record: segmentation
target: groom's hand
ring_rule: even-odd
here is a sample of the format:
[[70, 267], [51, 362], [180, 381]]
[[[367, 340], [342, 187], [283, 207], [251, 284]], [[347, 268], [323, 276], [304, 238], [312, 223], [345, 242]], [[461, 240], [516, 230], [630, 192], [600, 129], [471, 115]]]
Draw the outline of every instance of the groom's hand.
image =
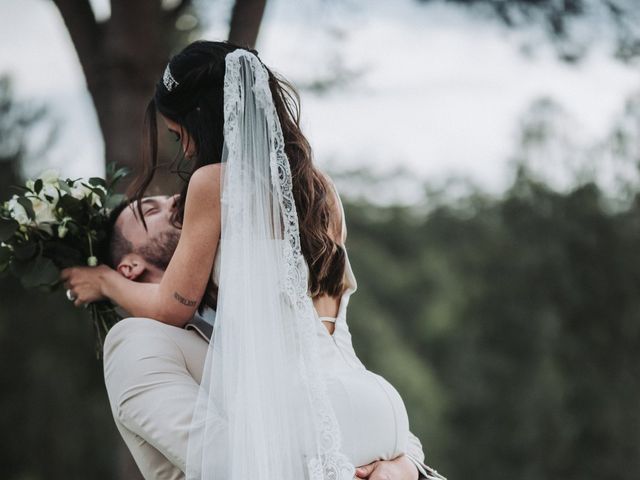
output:
[[372, 480], [416, 480], [420, 477], [418, 470], [414, 463], [405, 455], [401, 456], [389, 461], [376, 461], [364, 466], [356, 468], [356, 478]]

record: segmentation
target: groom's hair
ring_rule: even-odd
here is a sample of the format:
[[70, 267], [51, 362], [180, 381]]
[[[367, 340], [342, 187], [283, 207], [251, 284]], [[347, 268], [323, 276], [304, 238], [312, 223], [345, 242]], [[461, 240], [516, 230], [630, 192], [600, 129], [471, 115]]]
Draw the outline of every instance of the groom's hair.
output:
[[117, 220], [124, 209], [130, 207], [132, 201], [128, 200], [124, 200], [114, 208], [110, 212], [107, 225], [106, 242], [105, 263], [115, 269], [126, 254], [133, 252], [134, 248], [133, 244], [123, 235], [122, 231], [117, 225]]

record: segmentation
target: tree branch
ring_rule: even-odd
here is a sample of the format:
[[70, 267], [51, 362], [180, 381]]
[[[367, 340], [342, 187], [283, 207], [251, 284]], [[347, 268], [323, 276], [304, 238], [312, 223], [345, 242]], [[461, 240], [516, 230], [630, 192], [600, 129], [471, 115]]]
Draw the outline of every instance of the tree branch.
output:
[[236, 0], [234, 5], [230, 24], [229, 41], [243, 47], [254, 48], [256, 43], [267, 0]]

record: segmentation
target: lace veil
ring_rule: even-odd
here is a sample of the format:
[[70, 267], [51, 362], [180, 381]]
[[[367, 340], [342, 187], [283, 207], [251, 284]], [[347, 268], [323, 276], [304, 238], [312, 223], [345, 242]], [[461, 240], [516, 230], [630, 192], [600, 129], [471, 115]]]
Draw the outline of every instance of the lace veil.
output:
[[223, 480], [353, 480], [355, 470], [341, 450], [340, 430], [328, 395], [318, 355], [316, 321], [308, 288], [308, 271], [301, 251], [298, 221], [292, 189], [291, 171], [284, 149], [284, 139], [269, 86], [268, 73], [258, 58], [246, 50], [239, 49], [227, 55], [224, 88], [224, 126], [225, 144], [223, 148], [221, 256], [217, 314], [189, 436], [186, 479]]

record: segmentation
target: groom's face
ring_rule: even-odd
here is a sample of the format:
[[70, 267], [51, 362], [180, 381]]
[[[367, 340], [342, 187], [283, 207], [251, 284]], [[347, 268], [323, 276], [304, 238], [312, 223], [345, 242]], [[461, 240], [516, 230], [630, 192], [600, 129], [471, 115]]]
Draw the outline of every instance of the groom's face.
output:
[[115, 222], [112, 243], [112, 254], [115, 253], [116, 269], [128, 278], [141, 281], [152, 281], [156, 274], [165, 270], [177, 246], [181, 231], [172, 224], [171, 217], [175, 207], [176, 196], [154, 196], [142, 198], [141, 202], [142, 212], [146, 225], [146, 230], [139, 216], [136, 202], [122, 210]]
[[134, 250], [146, 246], [150, 241], [170, 232], [180, 232], [177, 228], [171, 224], [171, 216], [174, 211], [176, 196], [151, 196], [145, 197], [141, 200], [141, 208], [146, 226], [146, 230], [138, 214], [137, 202], [133, 202], [130, 206], [126, 208], [121, 212], [116, 221], [115, 226], [128, 241], [132, 243]]

